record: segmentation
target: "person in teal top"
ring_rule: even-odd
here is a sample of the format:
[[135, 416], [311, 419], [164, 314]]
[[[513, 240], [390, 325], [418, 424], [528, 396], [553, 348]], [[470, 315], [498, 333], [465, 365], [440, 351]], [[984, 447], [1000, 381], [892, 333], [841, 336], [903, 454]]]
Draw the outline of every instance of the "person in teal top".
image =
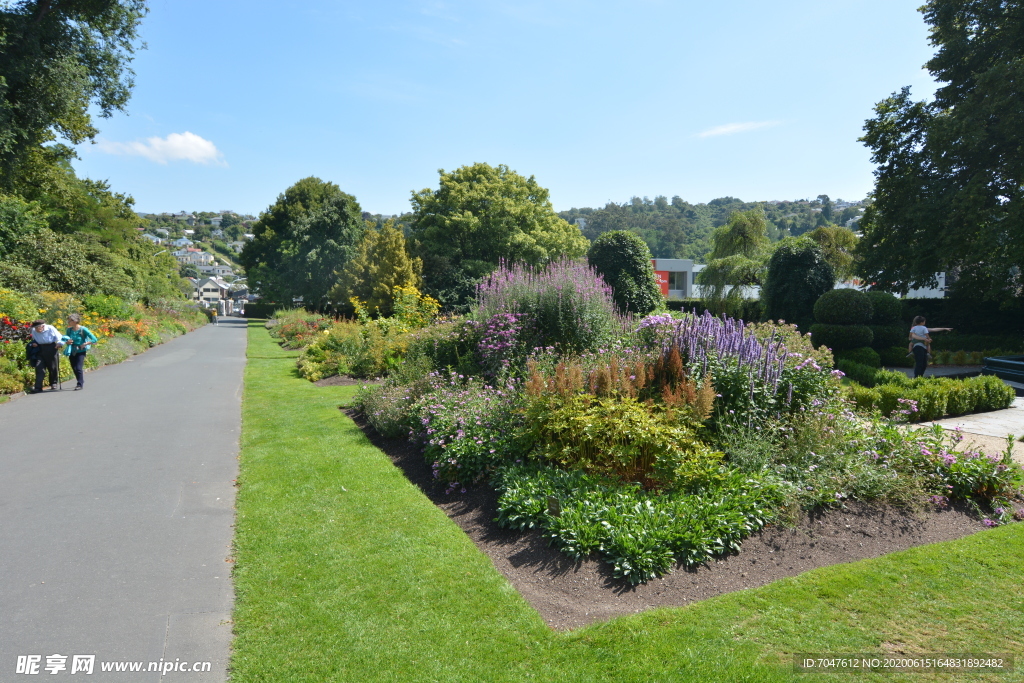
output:
[[73, 314], [68, 316], [68, 322], [69, 326], [66, 332], [66, 336], [70, 340], [66, 348], [70, 363], [77, 381], [75, 391], [84, 389], [84, 363], [86, 355], [90, 346], [98, 341], [97, 337], [86, 327], [81, 325], [81, 319], [79, 315]]

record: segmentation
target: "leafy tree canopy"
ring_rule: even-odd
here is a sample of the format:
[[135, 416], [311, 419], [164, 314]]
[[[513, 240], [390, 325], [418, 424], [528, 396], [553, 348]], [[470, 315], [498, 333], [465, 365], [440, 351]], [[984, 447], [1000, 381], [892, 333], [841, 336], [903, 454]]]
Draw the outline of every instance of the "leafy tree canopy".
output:
[[1024, 288], [1024, 126], [1024, 4], [1017, 0], [929, 0], [921, 9], [931, 29], [930, 41], [938, 50], [926, 66], [940, 85], [932, 102], [913, 101], [908, 86], [875, 106], [876, 116], [866, 122], [863, 141], [872, 150], [876, 179], [874, 202], [861, 222], [864, 234], [859, 250], [863, 258], [859, 271], [881, 289], [905, 292], [911, 287], [933, 284], [935, 272], [945, 271], [959, 278], [958, 287], [994, 298], [1020, 294]]
[[779, 244], [769, 260], [766, 278], [761, 290], [766, 316], [770, 320], [782, 320], [799, 325], [802, 330], [808, 329], [813, 319], [813, 307], [819, 297], [835, 286], [835, 275], [822, 250], [815, 242], [806, 237], [784, 239]]
[[833, 225], [819, 227], [808, 233], [807, 237], [814, 241], [821, 249], [827, 261], [832, 265], [836, 278], [841, 281], [849, 279], [855, 274], [856, 256], [855, 252], [858, 241], [856, 234], [850, 229]]
[[503, 164], [493, 167], [486, 163], [478, 163], [447, 172], [440, 170], [440, 184], [437, 190], [425, 189], [412, 195], [413, 213], [410, 236], [417, 242], [432, 293], [436, 293], [441, 283], [455, 282], [461, 277], [477, 278], [489, 272], [502, 260], [519, 261], [534, 265], [541, 265], [561, 257], [580, 257], [586, 253], [588, 242], [576, 226], [571, 225], [554, 212], [546, 189], [540, 186], [533, 176], [525, 178]]
[[741, 305], [743, 287], [761, 284], [766, 266], [772, 251], [772, 244], [767, 233], [768, 223], [762, 210], [757, 208], [747, 211], [734, 213], [726, 226], [717, 229], [713, 236], [713, 245], [708, 264], [698, 275], [699, 281], [703, 286], [705, 307], [717, 314], [725, 313], [734, 314]]
[[646, 315], [661, 305], [662, 299], [651, 261], [651, 255], [646, 243], [634, 233], [625, 231], [611, 231], [603, 234], [592, 244], [588, 252], [588, 261], [612, 288], [615, 302], [620, 311], [641, 315]]
[[292, 185], [263, 213], [253, 227], [254, 238], [246, 244], [238, 258], [239, 263], [246, 269], [249, 287], [268, 300], [288, 303], [300, 296], [309, 308], [319, 308], [326, 305], [325, 297], [336, 281], [335, 275], [356, 252], [356, 246], [363, 230], [362, 211], [354, 197], [341, 191], [338, 185], [309, 176]]
[[355, 308], [352, 299], [357, 299], [372, 315], [390, 316], [393, 311], [396, 287], [410, 287], [419, 289], [422, 283], [420, 276], [422, 261], [409, 257], [405, 238], [393, 221], [387, 221], [379, 230], [368, 224], [357, 247], [355, 256], [346, 263], [328, 297], [336, 309], [347, 314], [355, 313]]
[[42, 144], [60, 137], [74, 144], [91, 139], [98, 133], [91, 123], [89, 108], [94, 105], [104, 118], [125, 106], [129, 98], [134, 76], [128, 65], [137, 46], [137, 29], [148, 8], [144, 0], [16, 0], [0, 4], [0, 188], [10, 190], [26, 157]]

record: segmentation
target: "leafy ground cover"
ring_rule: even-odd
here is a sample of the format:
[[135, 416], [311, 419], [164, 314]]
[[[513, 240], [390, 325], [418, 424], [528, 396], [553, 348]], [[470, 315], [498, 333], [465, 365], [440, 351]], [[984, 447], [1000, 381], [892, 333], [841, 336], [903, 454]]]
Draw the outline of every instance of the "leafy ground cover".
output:
[[[685, 608], [659, 609], [565, 633], [551, 631], [455, 525], [415, 488], [336, 406], [352, 397], [353, 387], [316, 387], [297, 375], [294, 364], [297, 353], [280, 348], [257, 321], [251, 321], [245, 381], [234, 578], [237, 594], [231, 679], [239, 681], [731, 681], [850, 680], [847, 675], [794, 674], [791, 660], [795, 653], [865, 653], [1015, 652], [1024, 644], [1024, 601], [1018, 588], [1024, 578], [1024, 527], [1009, 524], [963, 539], [846, 565], [816, 570], [757, 589], [722, 596]], [[951, 680], [949, 673], [894, 675], [859, 674], [857, 680]], [[953, 680], [1021, 681], [1021, 675], [973, 676]]]

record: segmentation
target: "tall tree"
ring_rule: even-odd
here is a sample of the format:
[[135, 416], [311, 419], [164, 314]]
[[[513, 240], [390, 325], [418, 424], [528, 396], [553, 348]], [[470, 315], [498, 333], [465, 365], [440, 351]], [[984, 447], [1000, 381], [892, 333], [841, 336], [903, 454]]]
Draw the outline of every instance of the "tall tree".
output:
[[782, 320], [796, 324], [803, 330], [807, 330], [813, 321], [813, 306], [820, 296], [834, 287], [835, 281], [834, 271], [818, 245], [808, 237], [790, 238], [781, 241], [770, 258], [764, 284], [761, 292], [766, 317], [770, 320]]
[[743, 287], [757, 285], [762, 281], [767, 261], [771, 254], [771, 243], [767, 235], [767, 222], [763, 212], [759, 208], [748, 211], [734, 213], [726, 226], [717, 229], [713, 236], [713, 248], [707, 265], [699, 275], [699, 281], [703, 288], [703, 298], [705, 306], [716, 314], [726, 313], [735, 314], [741, 303]]
[[144, 0], [15, 0], [0, 4], [0, 186], [10, 189], [28, 155], [42, 144], [60, 137], [74, 144], [92, 139], [98, 131], [92, 125], [89, 109], [94, 105], [103, 118], [125, 107], [130, 95], [134, 75], [128, 65], [137, 46], [137, 29], [148, 9]]
[[338, 185], [309, 176], [292, 185], [264, 212], [253, 226], [254, 238], [245, 245], [238, 259], [246, 271], [250, 288], [267, 300], [288, 303], [300, 296], [308, 306], [315, 308], [325, 304], [324, 297], [335, 281], [334, 275], [355, 252], [355, 247], [362, 229], [360, 208], [354, 197], [341, 191]]
[[412, 195], [413, 214], [410, 237], [416, 241], [423, 260], [428, 289], [446, 305], [457, 304], [450, 293], [458, 288], [461, 280], [478, 278], [489, 272], [503, 259], [541, 265], [561, 257], [580, 257], [586, 253], [588, 242], [577, 226], [571, 225], [554, 212], [546, 189], [540, 186], [533, 176], [526, 178], [504, 165], [493, 167], [486, 163], [476, 163], [448, 172], [441, 170], [438, 190], [425, 189]]
[[847, 228], [832, 225], [820, 227], [810, 232], [806, 236], [815, 242], [821, 249], [826, 259], [833, 268], [836, 278], [841, 281], [849, 279], [855, 274], [857, 237], [853, 231]]
[[354, 313], [353, 298], [357, 299], [373, 315], [390, 316], [392, 312], [395, 288], [401, 286], [421, 288], [420, 272], [422, 267], [421, 260], [409, 256], [405, 239], [393, 221], [386, 221], [379, 230], [368, 224], [357, 247], [357, 252], [338, 275], [337, 282], [329, 293], [329, 298], [336, 310], [349, 314]]
[[913, 101], [908, 86], [875, 106], [876, 116], [866, 122], [863, 140], [872, 151], [876, 178], [874, 201], [859, 224], [865, 233], [860, 245], [862, 275], [884, 289], [905, 292], [911, 287], [933, 284], [935, 273], [945, 271], [957, 275], [959, 287], [993, 298], [1024, 293], [1024, 105], [1024, 4], [1019, 0], [929, 0], [921, 9], [931, 29], [930, 43], [938, 50], [926, 66], [940, 85], [932, 102]]

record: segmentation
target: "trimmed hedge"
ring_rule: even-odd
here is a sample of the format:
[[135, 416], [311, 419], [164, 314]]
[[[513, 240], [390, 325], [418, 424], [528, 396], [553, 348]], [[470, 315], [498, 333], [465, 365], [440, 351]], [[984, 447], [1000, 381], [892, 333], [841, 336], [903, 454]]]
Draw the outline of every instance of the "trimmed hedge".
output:
[[899, 325], [873, 325], [869, 325], [873, 334], [872, 349], [879, 350], [898, 346], [902, 343], [905, 344], [908, 340], [908, 330]]
[[812, 342], [815, 348], [823, 345], [834, 350], [851, 349], [870, 346], [873, 339], [873, 333], [867, 325], [841, 325], [816, 323], [810, 327]]
[[1024, 351], [1024, 337], [1017, 335], [1000, 336], [990, 335], [962, 334], [956, 332], [946, 333], [934, 333], [932, 345], [933, 352], [946, 350], [951, 351], [980, 352], [986, 352], [1002, 348], [1008, 352], [1017, 352]]
[[981, 376], [960, 380], [945, 378], [918, 378], [904, 382], [879, 384], [874, 388], [852, 385], [848, 395], [862, 411], [877, 409], [887, 417], [908, 410], [907, 418], [912, 421], [925, 421], [977, 412], [1005, 409], [1011, 405], [1015, 396], [1015, 391], [996, 376]]
[[828, 325], [865, 325], [872, 319], [873, 311], [872, 303], [868, 296], [859, 290], [851, 289], [834, 289], [821, 295], [815, 303], [813, 309], [816, 322]]
[[875, 383], [876, 368], [851, 360], [841, 359], [836, 361], [836, 367], [839, 371], [843, 372], [846, 378], [864, 387], [873, 387]]
[[888, 325], [901, 325], [902, 310], [902, 304], [901, 300], [889, 293], [877, 291], [870, 291], [865, 293], [871, 302], [873, 307], [873, 311], [870, 324], [883, 326]]
[[887, 367], [905, 367], [909, 368], [914, 366], [914, 360], [913, 356], [907, 356], [907, 346], [894, 346], [889, 348], [879, 349], [878, 352], [882, 366]]
[[[1002, 298], [998, 300], [983, 301], [954, 293], [950, 296], [934, 299], [902, 299], [902, 321], [909, 324], [916, 315], [926, 316], [929, 326], [942, 327], [951, 327], [960, 332], [984, 335], [1017, 335], [1018, 341], [1024, 329], [1024, 298]], [[985, 345], [990, 348], [1004, 345], [997, 343]], [[936, 340], [942, 337], [945, 333], [941, 333], [935, 336]]]
[[879, 354], [869, 347], [857, 347], [856, 348], [838, 351], [833, 355], [837, 360], [842, 359], [859, 363], [874, 368], [879, 368], [881, 365]]
[[[679, 311], [694, 312], [700, 315], [705, 311], [706, 307], [703, 301], [698, 298], [690, 298], [686, 299], [674, 299], [665, 301], [665, 306], [668, 311]], [[759, 322], [763, 320], [763, 306], [761, 301], [757, 299], [746, 299], [741, 302], [742, 311], [738, 317], [745, 322]]]
[[275, 311], [283, 307], [282, 305], [273, 303], [261, 303], [246, 303], [244, 306], [244, 316], [247, 318], [263, 318], [270, 319]]

